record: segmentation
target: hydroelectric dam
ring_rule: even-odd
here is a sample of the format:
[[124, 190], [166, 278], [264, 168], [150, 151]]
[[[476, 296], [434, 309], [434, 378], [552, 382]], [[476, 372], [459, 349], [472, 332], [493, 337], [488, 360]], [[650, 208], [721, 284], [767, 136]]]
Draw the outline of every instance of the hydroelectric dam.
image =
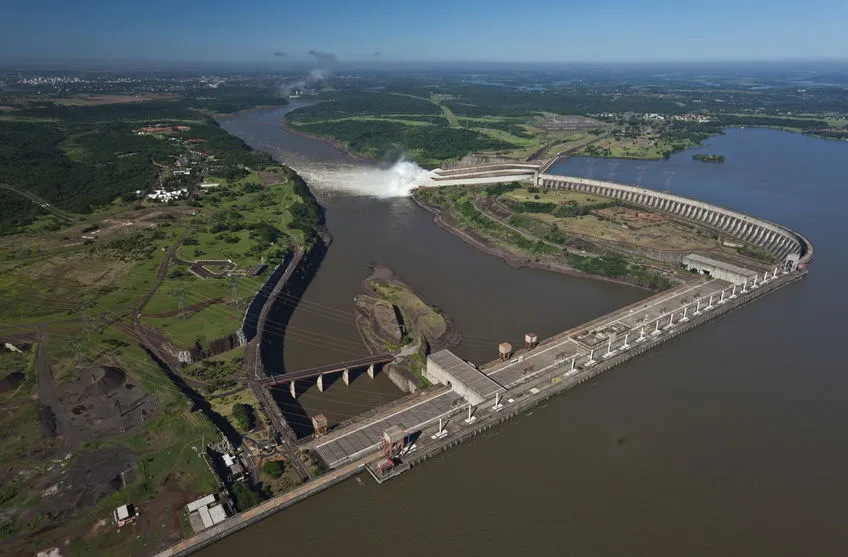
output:
[[[528, 332], [522, 346], [499, 345], [497, 360], [478, 364], [466, 361], [446, 349], [428, 356], [424, 374], [433, 385], [332, 429], [300, 441], [297, 448], [314, 452], [330, 471], [178, 544], [160, 555], [185, 555], [366, 469], [378, 483], [383, 483], [438, 454], [532, 408], [555, 395], [572, 388], [709, 321], [804, 278], [815, 252], [812, 243], [799, 233], [774, 222], [696, 200], [631, 185], [546, 173], [556, 159], [545, 164], [505, 163], [431, 172], [427, 186], [488, 184], [502, 182], [527, 181], [539, 188], [572, 190], [615, 199], [632, 206], [660, 212], [729, 239], [753, 245], [773, 255], [777, 263], [769, 266], [756, 261], [720, 260], [695, 252], [681, 255], [680, 264], [694, 273], [685, 283], [543, 340]], [[321, 381], [323, 373], [347, 373], [352, 364], [303, 371]], [[291, 382], [300, 377], [269, 376], [258, 381], [262, 386]], [[353, 362], [366, 366], [387, 360], [390, 355], [379, 355], [373, 361]]]
[[628, 205], [662, 213], [730, 239], [758, 247], [773, 255], [778, 264], [768, 267], [756, 261], [724, 261], [697, 253], [680, 255], [680, 265], [697, 274], [686, 283], [540, 342], [529, 332], [524, 345], [517, 350], [502, 345], [502, 359], [477, 366], [445, 350], [428, 356], [425, 374], [434, 386], [409, 396], [381, 411], [305, 442], [304, 447], [314, 449], [331, 469], [339, 469], [365, 458], [374, 477], [381, 482], [441, 450], [526, 409], [553, 394], [569, 388], [705, 322], [804, 277], [815, 248], [804, 236], [777, 223], [692, 199], [625, 184], [548, 174], [557, 158], [542, 164], [501, 162], [470, 167], [431, 171], [426, 186], [469, 185], [527, 181], [539, 188], [572, 190], [623, 201]]

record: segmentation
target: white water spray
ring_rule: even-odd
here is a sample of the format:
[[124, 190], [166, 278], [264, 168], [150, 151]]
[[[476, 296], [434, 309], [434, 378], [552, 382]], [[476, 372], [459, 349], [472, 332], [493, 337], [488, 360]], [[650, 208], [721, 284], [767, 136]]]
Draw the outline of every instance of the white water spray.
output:
[[370, 166], [347, 166], [332, 168], [312, 168], [304, 172], [307, 176], [310, 183], [315, 185], [321, 189], [384, 199], [399, 197], [408, 197], [414, 189], [424, 184], [427, 180], [428, 171], [422, 168], [412, 161], [401, 159], [389, 168], [382, 168]]

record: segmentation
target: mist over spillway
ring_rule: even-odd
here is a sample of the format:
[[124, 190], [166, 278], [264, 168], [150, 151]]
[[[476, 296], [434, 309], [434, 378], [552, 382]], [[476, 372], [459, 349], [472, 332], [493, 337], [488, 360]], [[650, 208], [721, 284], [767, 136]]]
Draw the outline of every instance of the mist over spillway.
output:
[[316, 167], [311, 165], [302, 171], [310, 185], [322, 190], [386, 199], [400, 197], [408, 197], [414, 189], [425, 183], [428, 171], [411, 161], [401, 159], [388, 168], [382, 168], [374, 166], [353, 165]]

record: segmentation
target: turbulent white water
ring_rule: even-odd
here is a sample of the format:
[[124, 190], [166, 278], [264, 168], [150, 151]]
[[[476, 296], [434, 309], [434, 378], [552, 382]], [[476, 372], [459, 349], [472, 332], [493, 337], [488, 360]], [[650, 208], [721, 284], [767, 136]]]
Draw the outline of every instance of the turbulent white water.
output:
[[323, 190], [336, 191], [351, 194], [381, 198], [408, 197], [412, 190], [425, 183], [428, 171], [422, 168], [415, 163], [407, 160], [400, 160], [389, 168], [381, 168], [370, 166], [345, 166], [314, 168], [304, 169], [304, 174], [310, 183]]

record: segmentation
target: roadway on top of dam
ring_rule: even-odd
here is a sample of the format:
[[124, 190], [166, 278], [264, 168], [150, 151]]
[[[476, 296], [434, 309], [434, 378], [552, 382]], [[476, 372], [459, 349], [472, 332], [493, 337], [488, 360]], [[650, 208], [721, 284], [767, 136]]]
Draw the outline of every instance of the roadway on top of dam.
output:
[[[480, 369], [507, 391], [499, 399], [504, 404], [510, 404], [537, 383], [547, 381], [551, 373], [560, 369], [565, 380], [575, 378], [580, 372], [600, 363], [614, 360], [636, 346], [649, 346], [680, 325], [708, 317], [709, 313], [729, 303], [755, 295], [764, 278], [758, 277], [758, 283], [735, 284], [717, 279], [707, 279], [685, 284], [566, 331], [547, 340], [530, 350], [520, 350], [512, 360], [487, 364]], [[408, 433], [432, 428], [440, 419], [457, 421], [456, 416], [467, 411], [469, 403], [451, 390], [434, 387], [407, 399], [401, 404], [332, 432], [324, 437], [308, 441], [302, 446], [315, 448], [331, 469], [378, 449], [382, 432], [390, 426], [399, 425]], [[778, 272], [776, 278], [772, 270], [766, 282], [790, 280], [798, 271]], [[492, 403], [486, 402], [478, 406], [476, 412], [486, 408]]]

